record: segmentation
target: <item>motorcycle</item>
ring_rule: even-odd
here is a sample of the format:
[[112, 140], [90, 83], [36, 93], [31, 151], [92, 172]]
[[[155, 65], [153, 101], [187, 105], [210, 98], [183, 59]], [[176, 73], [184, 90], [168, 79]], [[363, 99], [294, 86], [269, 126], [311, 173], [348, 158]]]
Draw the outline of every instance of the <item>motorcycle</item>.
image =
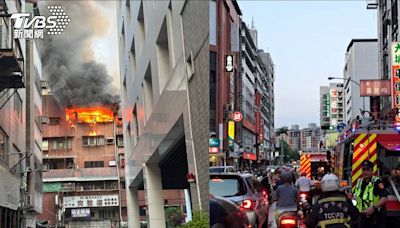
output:
[[299, 208], [302, 212], [304, 217], [310, 212], [311, 208], [311, 206], [309, 202], [311, 202], [311, 197], [309, 192], [301, 192], [299, 196]]
[[302, 221], [301, 215], [298, 212], [298, 208], [296, 207], [292, 208], [287, 208], [278, 210], [279, 215], [278, 218], [278, 225], [277, 223], [278, 228], [294, 228], [305, 227]]

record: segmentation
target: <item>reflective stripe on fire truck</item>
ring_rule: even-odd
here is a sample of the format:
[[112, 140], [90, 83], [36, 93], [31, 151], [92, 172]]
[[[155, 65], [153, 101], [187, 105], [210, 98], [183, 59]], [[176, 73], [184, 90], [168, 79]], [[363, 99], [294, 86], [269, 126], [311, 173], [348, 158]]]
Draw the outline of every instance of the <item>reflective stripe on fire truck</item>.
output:
[[356, 136], [354, 142], [353, 156], [352, 165], [352, 190], [354, 191], [356, 185], [358, 180], [361, 176], [362, 172], [362, 162], [367, 159], [374, 163], [373, 174], [377, 176], [377, 134], [367, 134], [363, 133]]
[[311, 178], [311, 155], [309, 154], [302, 154], [300, 160], [300, 173], [305, 172], [307, 177], [310, 178]]

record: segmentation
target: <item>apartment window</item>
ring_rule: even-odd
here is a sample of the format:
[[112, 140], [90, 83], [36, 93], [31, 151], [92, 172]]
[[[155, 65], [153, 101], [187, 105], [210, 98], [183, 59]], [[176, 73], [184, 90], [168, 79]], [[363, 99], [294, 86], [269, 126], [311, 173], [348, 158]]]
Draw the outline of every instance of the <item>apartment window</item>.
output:
[[22, 121], [22, 100], [18, 92], [16, 92], [14, 96], [14, 111], [15, 111], [17, 115], [19, 120]]
[[44, 139], [42, 141], [42, 150], [44, 151], [48, 151], [49, 147], [48, 148], [49, 144], [49, 141]]
[[4, 132], [0, 129], [0, 160], [1, 160], [7, 164], [8, 164], [8, 155], [7, 157], [8, 151], [8, 138]]
[[130, 4], [130, 0], [127, 0], [126, 3], [126, 21], [127, 23], [125, 24], [130, 25], [131, 19], [131, 15]]
[[157, 61], [159, 76], [159, 81], [160, 93], [162, 92], [169, 78], [171, 70], [170, 53], [169, 48], [168, 31], [166, 18], [165, 17], [157, 38], [156, 43], [156, 47]]
[[59, 125], [60, 123], [60, 118], [58, 117], [49, 117], [49, 124], [52, 125]]
[[144, 45], [145, 37], [145, 31], [144, 12], [143, 5], [144, 5], [143, 1], [141, 1], [138, 15], [137, 20], [138, 22], [137, 26], [138, 32], [137, 31], [139, 41], [139, 45], [137, 45], [141, 48], [140, 53], [142, 50]]
[[210, 45], [216, 45], [217, 41], [217, 5], [215, 1], [209, 1], [209, 30], [210, 34], [209, 41]]
[[153, 87], [152, 78], [151, 65], [149, 64], [145, 75], [143, 85], [144, 99], [144, 103], [146, 116], [146, 120], [148, 120], [150, 117], [152, 112], [153, 106]]
[[120, 147], [124, 147], [123, 135], [117, 135], [117, 146]]
[[93, 168], [104, 167], [104, 161], [88, 161], [84, 162], [84, 168]]
[[84, 136], [82, 137], [83, 145], [84, 146], [100, 146], [104, 145], [105, 139], [104, 141], [104, 136]]
[[43, 146], [46, 146], [47, 143], [47, 150], [48, 148], [48, 144], [50, 143], [52, 151], [53, 150], [59, 150], [72, 149], [72, 139], [70, 138], [53, 138], [49, 140], [43, 140], [42, 143], [42, 149], [45, 150]]

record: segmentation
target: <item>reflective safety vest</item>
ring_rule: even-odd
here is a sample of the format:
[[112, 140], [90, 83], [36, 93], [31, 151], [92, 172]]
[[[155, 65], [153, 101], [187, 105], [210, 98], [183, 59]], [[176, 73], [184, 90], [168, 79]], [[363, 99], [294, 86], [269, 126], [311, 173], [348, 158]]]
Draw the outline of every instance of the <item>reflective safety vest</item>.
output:
[[356, 185], [354, 195], [356, 202], [357, 200], [357, 204], [356, 206], [360, 213], [361, 212], [365, 212], [368, 207], [372, 207], [378, 202], [379, 198], [379, 196], [375, 196], [373, 193], [375, 182], [380, 179], [374, 175], [371, 180], [367, 185], [362, 196], [361, 197], [362, 178], [359, 179]]
[[[333, 211], [327, 212], [329, 211], [323, 210], [327, 208], [322, 206], [322, 205], [326, 203], [337, 202], [342, 202], [346, 203], [347, 199], [345, 197], [341, 196], [336, 196], [338, 197], [329, 197], [318, 200], [318, 204], [320, 204], [321, 205], [320, 214], [331, 214], [332, 216], [325, 216], [326, 220], [320, 220], [317, 225], [317, 226], [322, 228], [326, 228], [326, 226], [337, 224], [341, 224], [345, 226], [346, 227], [350, 228], [350, 225], [347, 223], [352, 219], [345, 213], [336, 213]], [[336, 214], [340, 214], [347, 217], [338, 217], [334, 216]], [[332, 204], [328, 204], [328, 208], [329, 208]]]

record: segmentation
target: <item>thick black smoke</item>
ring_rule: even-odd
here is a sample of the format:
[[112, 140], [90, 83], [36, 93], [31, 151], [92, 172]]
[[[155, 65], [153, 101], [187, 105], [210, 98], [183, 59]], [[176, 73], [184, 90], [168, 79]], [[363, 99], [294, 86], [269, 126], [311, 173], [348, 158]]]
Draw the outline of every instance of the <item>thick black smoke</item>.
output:
[[[45, 34], [45, 39], [40, 43], [39, 48], [41, 54], [44, 76], [49, 81], [49, 85], [55, 98], [61, 105], [68, 106], [82, 106], [119, 103], [119, 97], [116, 93], [116, 89], [112, 85], [112, 78], [108, 73], [104, 64], [99, 64], [93, 60], [93, 52], [90, 45], [93, 38], [100, 35], [108, 23], [107, 19], [97, 11], [92, 2], [80, 1], [53, 1], [47, 3], [53, 5], [62, 6], [64, 10], [72, 21], [69, 24], [61, 35], [49, 35]], [[48, 9], [44, 2], [40, 2], [40, 9], [41, 15], [48, 15]]]

